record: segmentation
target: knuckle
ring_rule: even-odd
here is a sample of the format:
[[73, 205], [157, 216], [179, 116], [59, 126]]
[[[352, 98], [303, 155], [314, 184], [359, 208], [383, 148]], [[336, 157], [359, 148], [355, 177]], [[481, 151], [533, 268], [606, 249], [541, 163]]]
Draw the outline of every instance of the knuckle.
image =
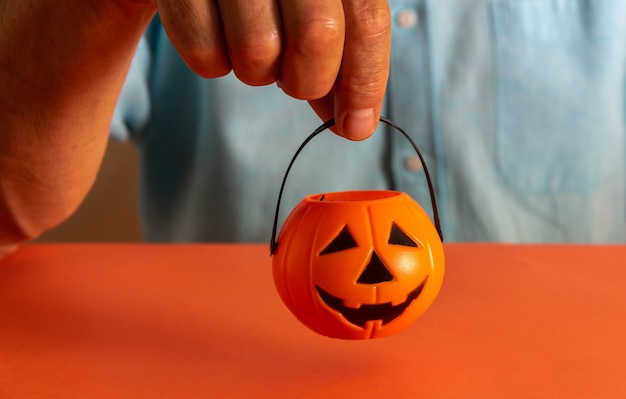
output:
[[[367, 108], [378, 102], [383, 98], [386, 88], [387, 82], [386, 75], [380, 73], [380, 71], [376, 71], [369, 75], [367, 71], [360, 71], [362, 72], [347, 76], [343, 75], [337, 82], [337, 90], [349, 98], [355, 108]], [[372, 78], [372, 76], [378, 76], [378, 79]]]
[[199, 45], [185, 48], [180, 51], [183, 58], [187, 64], [193, 71], [206, 78], [213, 78], [223, 76], [229, 73], [231, 69], [230, 63], [224, 52], [221, 49], [202, 46]]
[[381, 80], [366, 79], [355, 77], [351, 77], [345, 81], [343, 89], [348, 93], [357, 94], [362, 100], [366, 102], [379, 97], [381, 93], [385, 91], [386, 85], [386, 81], [381, 79]]
[[270, 32], [272, 33], [246, 35], [232, 43], [230, 49], [232, 61], [237, 63], [238, 67], [246, 69], [250, 69], [267, 66], [276, 62], [280, 55], [281, 49], [280, 39], [277, 32]]
[[229, 47], [230, 58], [232, 61], [233, 69], [237, 77], [243, 82], [250, 85], [257, 86], [271, 84], [277, 80], [278, 69], [278, 65], [280, 57], [281, 47], [280, 39], [278, 34], [273, 32], [256, 35], [251, 35], [232, 43]]
[[294, 31], [292, 39], [298, 53], [311, 55], [315, 57], [325, 55], [330, 48], [334, 48], [343, 44], [344, 36], [344, 24], [334, 17], [318, 18], [312, 17], [301, 20], [296, 26]]

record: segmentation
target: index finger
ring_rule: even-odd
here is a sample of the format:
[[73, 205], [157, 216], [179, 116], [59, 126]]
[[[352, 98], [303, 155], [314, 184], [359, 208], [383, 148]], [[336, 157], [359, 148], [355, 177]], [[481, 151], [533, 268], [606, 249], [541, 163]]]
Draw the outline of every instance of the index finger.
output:
[[332, 92], [324, 98], [316, 101], [310, 101], [313, 107], [320, 116], [333, 115], [336, 123], [335, 131], [342, 136], [355, 140], [361, 140], [370, 136], [376, 128], [380, 115], [388, 78], [391, 41], [391, 21], [389, 8], [387, 0], [343, 0], [346, 29], [343, 56], [340, 70]]
[[280, 0], [281, 9], [284, 25], [285, 46], [281, 66], [280, 86], [286, 93], [293, 97], [303, 99], [315, 99], [326, 95], [332, 88], [336, 80], [341, 64], [344, 40], [345, 19], [341, 0]]

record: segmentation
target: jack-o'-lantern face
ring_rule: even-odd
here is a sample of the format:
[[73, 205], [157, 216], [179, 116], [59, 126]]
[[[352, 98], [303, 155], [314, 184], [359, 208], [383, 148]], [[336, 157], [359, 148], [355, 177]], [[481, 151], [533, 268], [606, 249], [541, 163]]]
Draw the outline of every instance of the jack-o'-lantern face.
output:
[[296, 207], [283, 226], [273, 260], [274, 278], [277, 289], [284, 302], [300, 321], [318, 333], [338, 338], [359, 339], [391, 335], [405, 328], [418, 318], [432, 303], [442, 284], [444, 268], [442, 245], [437, 232], [423, 209], [406, 194], [390, 191], [357, 191], [309, 196]]

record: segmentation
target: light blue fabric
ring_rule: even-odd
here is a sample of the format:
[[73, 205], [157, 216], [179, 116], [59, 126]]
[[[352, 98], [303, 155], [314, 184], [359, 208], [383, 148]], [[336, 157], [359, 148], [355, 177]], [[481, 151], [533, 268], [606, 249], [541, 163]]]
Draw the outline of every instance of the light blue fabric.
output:
[[[394, 27], [390, 78], [384, 113], [410, 133], [423, 152], [434, 179], [446, 241], [564, 242], [626, 242], [626, 142], [625, 138], [626, 2], [619, 0], [391, 0]], [[301, 141], [321, 123], [305, 102], [290, 99], [274, 86], [251, 88], [231, 76], [207, 81], [191, 73], [177, 55], [156, 21], [146, 34], [130, 72], [112, 124], [112, 135], [134, 138], [142, 155], [141, 199], [147, 241], [268, 241], [280, 182], [289, 161]], [[369, 139], [356, 144], [327, 133], [315, 139], [303, 152], [287, 182], [282, 217], [307, 193], [368, 188], [391, 188], [408, 192], [430, 212], [430, 202], [423, 172], [416, 167], [413, 150], [403, 137], [383, 126]]]

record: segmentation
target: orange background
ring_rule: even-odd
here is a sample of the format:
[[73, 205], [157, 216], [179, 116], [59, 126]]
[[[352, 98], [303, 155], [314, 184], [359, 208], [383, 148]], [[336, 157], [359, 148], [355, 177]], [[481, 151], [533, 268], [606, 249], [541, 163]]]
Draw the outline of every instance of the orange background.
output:
[[105, 398], [155, 397], [164, 398], [215, 397], [320, 398], [364, 397], [415, 398], [626, 398], [626, 246], [571, 246], [446, 244], [447, 270], [442, 291], [431, 308], [412, 327], [392, 337], [365, 341], [342, 341], [319, 336], [305, 328], [282, 305], [273, 286], [267, 245], [91, 245], [30, 245], [0, 263], [0, 398], [58, 397]]

